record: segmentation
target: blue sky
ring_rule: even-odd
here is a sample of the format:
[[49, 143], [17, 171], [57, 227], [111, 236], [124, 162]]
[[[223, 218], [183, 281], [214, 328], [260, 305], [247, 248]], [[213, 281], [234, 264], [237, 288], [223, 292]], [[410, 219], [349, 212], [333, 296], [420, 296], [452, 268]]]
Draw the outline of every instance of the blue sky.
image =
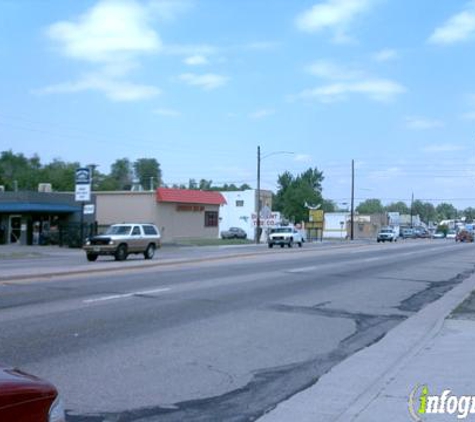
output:
[[[461, 208], [475, 206], [475, 80], [474, 75], [475, 1], [383, 0], [238, 0], [76, 1], [0, 0], [0, 150], [11, 149], [29, 156], [38, 153], [44, 163], [56, 157], [85, 164], [96, 163], [104, 173], [117, 158], [154, 157], [160, 162], [165, 184], [186, 183], [191, 178], [256, 186], [256, 148], [262, 146], [262, 187], [275, 190], [277, 175], [287, 170], [297, 175], [312, 166], [324, 171], [324, 197], [341, 203], [349, 201], [352, 158], [356, 164], [356, 201], [376, 197], [387, 203], [399, 200], [410, 201], [411, 196], [436, 204], [446, 200]], [[273, 154], [283, 150], [294, 154]]]

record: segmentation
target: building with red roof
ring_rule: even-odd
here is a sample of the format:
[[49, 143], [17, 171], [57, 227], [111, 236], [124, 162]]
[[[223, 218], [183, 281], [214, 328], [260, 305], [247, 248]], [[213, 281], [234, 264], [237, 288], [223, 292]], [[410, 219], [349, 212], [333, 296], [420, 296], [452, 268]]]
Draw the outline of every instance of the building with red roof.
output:
[[146, 222], [156, 224], [160, 229], [163, 241], [171, 242], [186, 238], [219, 238], [219, 229], [220, 209], [226, 202], [225, 198], [218, 192], [183, 189], [159, 188], [153, 191], [96, 192], [97, 209], [96, 213], [98, 222], [101, 227], [116, 223], [127, 222]]

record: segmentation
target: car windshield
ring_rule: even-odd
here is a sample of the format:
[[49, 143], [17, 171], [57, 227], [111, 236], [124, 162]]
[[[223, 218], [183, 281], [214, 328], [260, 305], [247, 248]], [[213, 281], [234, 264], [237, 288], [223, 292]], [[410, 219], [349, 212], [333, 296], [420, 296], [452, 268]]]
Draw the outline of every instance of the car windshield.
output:
[[276, 228], [271, 230], [272, 233], [287, 233], [292, 232], [292, 229], [290, 228]]
[[392, 233], [392, 230], [387, 229], [383, 229], [382, 231], [381, 229], [381, 233]]
[[105, 234], [108, 235], [127, 235], [130, 233], [131, 229], [132, 226], [128, 225], [123, 225], [119, 226], [111, 226], [106, 230]]

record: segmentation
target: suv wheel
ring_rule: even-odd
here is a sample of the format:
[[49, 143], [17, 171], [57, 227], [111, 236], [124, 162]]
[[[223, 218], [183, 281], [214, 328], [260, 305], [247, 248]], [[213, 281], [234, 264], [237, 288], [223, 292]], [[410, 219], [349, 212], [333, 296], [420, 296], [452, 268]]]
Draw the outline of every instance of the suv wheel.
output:
[[87, 260], [91, 262], [93, 262], [97, 260], [98, 256], [97, 254], [92, 253], [88, 253], [87, 256]]
[[147, 259], [152, 259], [154, 256], [155, 252], [155, 248], [154, 244], [149, 244], [147, 247], [146, 251], [144, 253], [144, 258]]
[[115, 254], [115, 260], [119, 261], [123, 261], [126, 260], [127, 256], [127, 246], [123, 244], [122, 244], [118, 246], [118, 247]]

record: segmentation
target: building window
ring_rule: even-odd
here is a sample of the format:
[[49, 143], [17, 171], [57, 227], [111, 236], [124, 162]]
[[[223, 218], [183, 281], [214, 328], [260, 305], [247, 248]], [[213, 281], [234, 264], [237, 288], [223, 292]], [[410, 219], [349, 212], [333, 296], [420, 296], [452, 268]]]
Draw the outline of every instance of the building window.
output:
[[217, 227], [218, 225], [218, 212], [214, 211], [206, 211], [205, 214], [205, 227]]
[[243, 207], [244, 205], [244, 201], [242, 200], [236, 200], [236, 207]]

